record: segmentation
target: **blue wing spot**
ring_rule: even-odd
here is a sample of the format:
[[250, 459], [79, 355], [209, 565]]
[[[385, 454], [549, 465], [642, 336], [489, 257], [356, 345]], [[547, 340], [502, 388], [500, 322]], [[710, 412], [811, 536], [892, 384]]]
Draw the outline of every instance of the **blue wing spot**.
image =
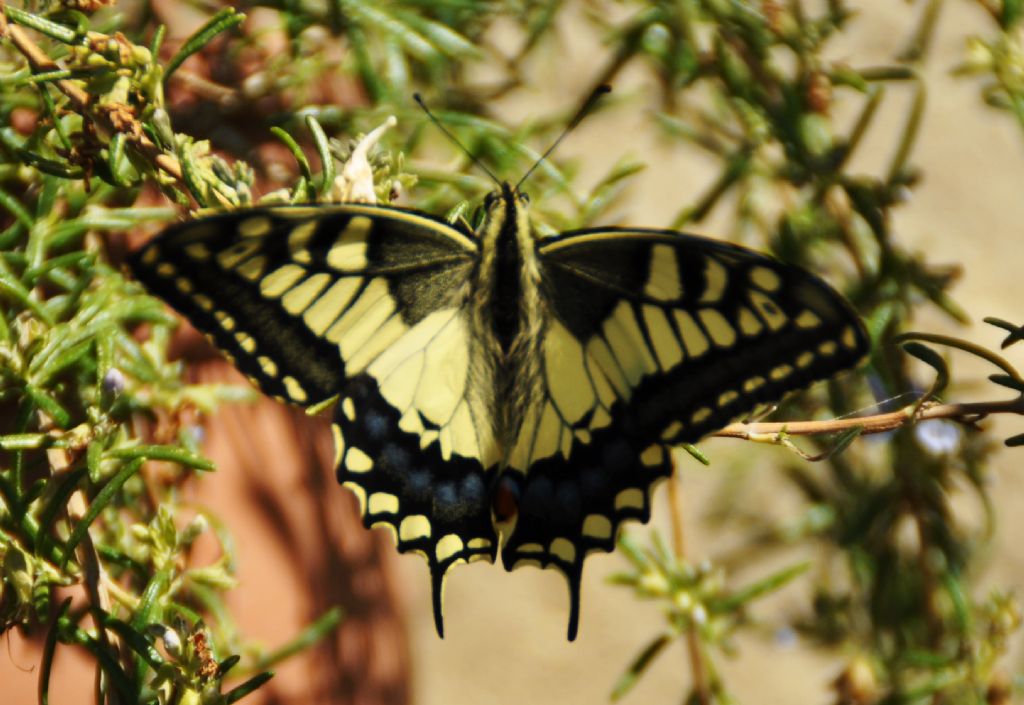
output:
[[365, 411], [362, 419], [367, 437], [371, 440], [376, 441], [381, 441], [387, 438], [389, 434], [389, 426], [387, 418], [379, 412], [372, 410]]
[[485, 485], [481, 477], [477, 475], [467, 475], [462, 481], [459, 488], [460, 494], [462, 500], [476, 504], [487, 500], [487, 494]]
[[453, 520], [458, 518], [459, 514], [459, 497], [454, 483], [449, 481], [437, 484], [434, 488], [433, 493], [433, 508], [436, 514], [446, 520]]
[[418, 502], [430, 502], [432, 492], [430, 472], [425, 469], [419, 468], [411, 471], [402, 478], [405, 492], [408, 496]]

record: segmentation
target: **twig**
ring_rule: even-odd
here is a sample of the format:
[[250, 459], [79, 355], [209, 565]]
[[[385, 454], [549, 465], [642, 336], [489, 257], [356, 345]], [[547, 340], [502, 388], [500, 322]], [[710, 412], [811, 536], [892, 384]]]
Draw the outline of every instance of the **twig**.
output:
[[1013, 399], [1002, 401], [924, 405], [917, 414], [913, 413], [916, 405], [910, 405], [897, 411], [868, 416], [816, 421], [733, 423], [711, 435], [715, 436], [736, 438], [758, 442], [777, 443], [785, 436], [835, 433], [860, 428], [862, 436], [892, 431], [911, 423], [934, 419], [949, 419], [967, 423], [973, 423], [991, 414], [1008, 413], [1024, 415], [1024, 396]]
[[[694, 682], [694, 692], [700, 705], [711, 705], [711, 698], [708, 686], [698, 633], [695, 624], [691, 624], [686, 632], [687, 650]], [[673, 551], [677, 559], [682, 562], [685, 558], [685, 550], [682, 501], [682, 494], [679, 490], [679, 481], [678, 469], [673, 462], [673, 472], [669, 480], [668, 485]]]

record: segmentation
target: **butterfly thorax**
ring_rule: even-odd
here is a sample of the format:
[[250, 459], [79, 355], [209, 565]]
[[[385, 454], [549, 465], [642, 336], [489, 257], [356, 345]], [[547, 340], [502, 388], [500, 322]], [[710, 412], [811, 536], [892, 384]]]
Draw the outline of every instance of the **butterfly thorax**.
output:
[[526, 411], [540, 389], [540, 347], [546, 314], [540, 296], [540, 275], [533, 234], [525, 207], [525, 197], [506, 183], [486, 198], [484, 220], [479, 232], [481, 256], [473, 284], [475, 339], [480, 347], [481, 364], [493, 381], [494, 397], [490, 401], [495, 435], [500, 447], [507, 453], [517, 436]]

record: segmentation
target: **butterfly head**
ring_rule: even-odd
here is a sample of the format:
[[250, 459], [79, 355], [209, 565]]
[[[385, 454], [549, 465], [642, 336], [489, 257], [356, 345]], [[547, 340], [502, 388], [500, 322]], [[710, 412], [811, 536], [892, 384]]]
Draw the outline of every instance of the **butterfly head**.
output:
[[490, 192], [484, 197], [483, 202], [485, 212], [489, 215], [497, 213], [502, 209], [506, 211], [514, 209], [517, 205], [521, 207], [526, 206], [529, 202], [529, 198], [527, 194], [521, 191], [515, 186], [506, 181], [500, 183], [499, 188]]
[[502, 225], [514, 228], [517, 222], [526, 222], [525, 210], [529, 202], [529, 196], [508, 182], [501, 182], [498, 188], [488, 193], [483, 199], [482, 206], [477, 212], [476, 222], [482, 222], [486, 231], [488, 224], [498, 224], [498, 231]]

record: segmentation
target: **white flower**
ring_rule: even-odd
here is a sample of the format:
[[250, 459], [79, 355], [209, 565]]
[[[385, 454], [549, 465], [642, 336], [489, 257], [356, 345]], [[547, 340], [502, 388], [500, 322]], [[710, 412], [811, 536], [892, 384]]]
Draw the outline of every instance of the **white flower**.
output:
[[370, 132], [358, 143], [335, 180], [331, 190], [331, 199], [340, 202], [352, 202], [373, 204], [377, 203], [373, 180], [373, 170], [368, 159], [369, 152], [378, 142], [387, 130], [397, 124], [397, 119], [390, 115], [385, 122]]

